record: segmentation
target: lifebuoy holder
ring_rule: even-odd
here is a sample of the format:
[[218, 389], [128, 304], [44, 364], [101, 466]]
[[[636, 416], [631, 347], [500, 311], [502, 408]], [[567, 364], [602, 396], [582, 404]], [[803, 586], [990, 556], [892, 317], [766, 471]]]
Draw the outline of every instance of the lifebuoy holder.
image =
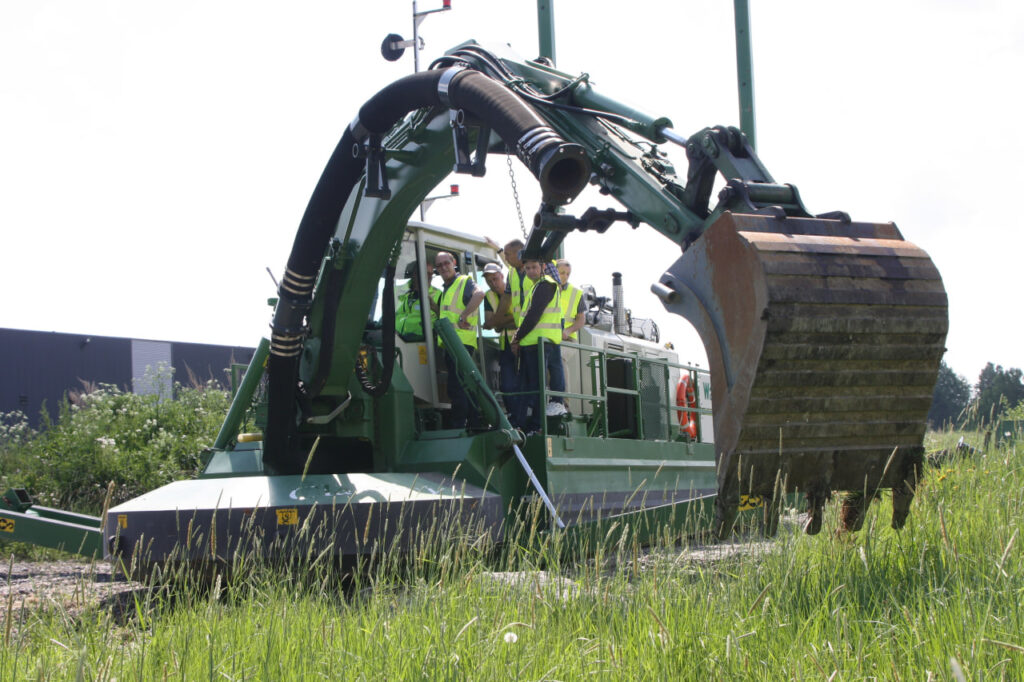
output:
[[[696, 410], [697, 406], [696, 393], [690, 375], [686, 372], [680, 379], [677, 386], [676, 399], [676, 407]], [[680, 427], [680, 433], [688, 436], [690, 440], [696, 440], [698, 435], [697, 416], [696, 411], [687, 411], [679, 410], [677, 414]]]

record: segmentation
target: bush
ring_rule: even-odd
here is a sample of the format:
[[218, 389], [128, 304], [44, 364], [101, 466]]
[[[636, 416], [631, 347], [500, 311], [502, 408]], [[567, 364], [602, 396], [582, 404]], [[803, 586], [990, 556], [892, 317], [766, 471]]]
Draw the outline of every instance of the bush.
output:
[[212, 381], [203, 386], [185, 387], [175, 382], [173, 396], [128, 394], [111, 385], [99, 385], [95, 390], [73, 395], [62, 403], [58, 422], [51, 423], [44, 410], [40, 430], [31, 430], [25, 415], [19, 412], [0, 414], [0, 487], [26, 487], [42, 504], [92, 514], [101, 513], [108, 483], [113, 480], [115, 486], [112, 503], [118, 503], [176, 479], [196, 476], [201, 450], [213, 443], [230, 403], [230, 395]]

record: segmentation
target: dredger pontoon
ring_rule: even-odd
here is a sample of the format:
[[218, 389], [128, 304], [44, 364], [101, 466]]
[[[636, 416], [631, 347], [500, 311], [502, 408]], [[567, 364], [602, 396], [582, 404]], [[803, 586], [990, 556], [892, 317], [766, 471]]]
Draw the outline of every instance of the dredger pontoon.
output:
[[[834, 490], [861, 494], [847, 525], [856, 529], [875, 490], [893, 489], [895, 527], [903, 524], [921, 467], [924, 428], [947, 329], [946, 296], [938, 273], [926, 253], [904, 240], [894, 225], [854, 222], [845, 214], [809, 215], [794, 186], [775, 182], [739, 130], [715, 126], [683, 139], [665, 118], [650, 117], [599, 94], [587, 79], [468, 42], [450, 51], [427, 71], [391, 83], [362, 106], [331, 156], [300, 223], [275, 307], [271, 337], [257, 352], [200, 479], [172, 484], [108, 510], [102, 535], [106, 555], [147, 562], [228, 558], [244, 544], [266, 554], [293, 551], [300, 537], [341, 554], [367, 553], [378, 543], [400, 547], [424, 528], [460, 522], [498, 539], [528, 501], [543, 497], [552, 525], [582, 526], [600, 519], [699, 519], [723, 536], [731, 530], [743, 496], [759, 497], [769, 532], [787, 495], [807, 494], [811, 533], [820, 528], [822, 504]], [[668, 309], [693, 323], [707, 349], [711, 377], [678, 363], [674, 354], [619, 329], [591, 325], [579, 344], [567, 344], [570, 416], [548, 418], [537, 436], [512, 429], [487, 379], [486, 357], [464, 353], [450, 326], [423, 313], [424, 338], [400, 338], [394, 328], [395, 277], [414, 261], [421, 292], [431, 285], [426, 265], [440, 249], [457, 254], [462, 271], [475, 277], [499, 256], [478, 237], [408, 221], [418, 204], [452, 171], [482, 175], [489, 155], [515, 154], [537, 180], [544, 196], [525, 249], [529, 255], [550, 259], [570, 230], [603, 232], [615, 221], [656, 229], [683, 252], [650, 287]], [[440, 337], [455, 349], [458, 378], [487, 424], [478, 430], [445, 429]], [[589, 182], [621, 206], [563, 212]], [[658, 146], [684, 144], [689, 165], [684, 183]], [[706, 417], [698, 440], [680, 432], [678, 415], [694, 409]], [[676, 385], [684, 374], [699, 387], [697, 407], [676, 402]], [[712, 185], [720, 173], [726, 184], [712, 206]], [[248, 419], [257, 424], [257, 434], [238, 434]], [[495, 342], [481, 334], [483, 349]]]

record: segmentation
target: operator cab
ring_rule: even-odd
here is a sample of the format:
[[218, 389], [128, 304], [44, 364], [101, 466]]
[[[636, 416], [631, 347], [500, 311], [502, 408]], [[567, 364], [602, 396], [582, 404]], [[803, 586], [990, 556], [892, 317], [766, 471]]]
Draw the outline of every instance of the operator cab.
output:
[[[412, 288], [419, 288], [420, 324], [396, 325], [396, 346], [400, 365], [412, 389], [416, 407], [443, 410], [450, 407], [446, 393], [446, 372], [442, 349], [438, 348], [434, 327], [437, 316], [431, 313], [431, 306], [424, 305], [423, 291], [430, 292], [430, 297], [439, 296], [444, 286], [442, 278], [434, 272], [434, 261], [439, 252], [446, 251], [455, 256], [458, 274], [468, 274], [484, 292], [489, 288], [483, 276], [483, 267], [489, 263], [503, 264], [494, 249], [478, 236], [417, 221], [409, 221], [402, 243], [395, 272], [396, 317], [402, 314], [402, 303]], [[494, 390], [498, 387], [491, 379], [493, 373], [488, 371], [488, 363], [496, 361], [497, 333], [477, 326], [477, 352], [473, 355], [478, 368]], [[379, 328], [383, 311], [382, 300], [385, 283], [381, 280], [368, 328]], [[481, 324], [485, 308], [481, 304], [479, 312]]]

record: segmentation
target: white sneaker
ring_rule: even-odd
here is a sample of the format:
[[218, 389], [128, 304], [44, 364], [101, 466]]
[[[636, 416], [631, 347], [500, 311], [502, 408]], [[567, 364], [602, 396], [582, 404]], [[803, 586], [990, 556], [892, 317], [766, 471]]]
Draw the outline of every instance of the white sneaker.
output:
[[565, 406], [565, 405], [560, 402], [549, 402], [546, 407], [546, 416], [559, 416], [569, 413]]

